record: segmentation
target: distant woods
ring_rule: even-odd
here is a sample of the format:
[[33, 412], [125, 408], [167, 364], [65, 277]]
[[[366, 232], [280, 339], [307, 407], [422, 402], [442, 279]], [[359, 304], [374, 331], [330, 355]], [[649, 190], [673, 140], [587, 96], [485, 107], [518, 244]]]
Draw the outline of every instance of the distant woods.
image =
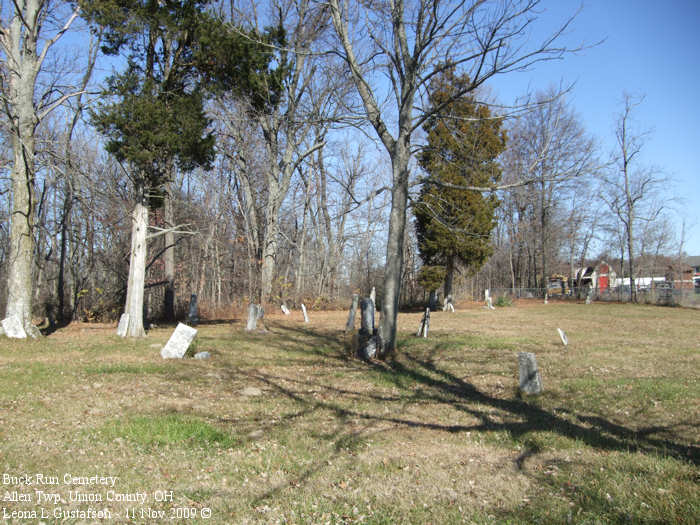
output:
[[665, 184], [658, 172], [636, 164], [644, 135], [631, 124], [636, 101], [626, 99], [616, 125], [620, 150], [600, 152], [563, 94], [545, 89], [514, 110], [501, 109], [487, 89], [489, 78], [534, 65], [539, 59], [566, 58], [565, 49], [521, 39], [538, 2], [516, 2], [504, 11], [479, 2], [401, 1], [391, 13], [378, 4], [270, 0], [265, 2], [114, 0], [75, 2], [37, 0], [2, 4], [0, 41], [3, 109], [0, 127], [0, 281], [8, 286], [1, 299], [4, 313], [17, 315], [28, 331], [33, 318], [45, 318], [54, 325], [75, 320], [106, 321], [130, 311], [130, 335], [142, 335], [145, 321], [184, 318], [191, 294], [197, 294], [201, 315], [215, 317], [244, 312], [250, 303], [346, 307], [353, 294], [365, 296], [376, 286], [384, 339], [380, 355], [394, 350], [396, 308], [426, 303], [432, 291], [460, 299], [480, 295], [484, 287], [544, 287], [548, 276], [604, 255], [620, 274], [642, 272], [652, 258], [677, 253], [666, 200], [658, 197]]

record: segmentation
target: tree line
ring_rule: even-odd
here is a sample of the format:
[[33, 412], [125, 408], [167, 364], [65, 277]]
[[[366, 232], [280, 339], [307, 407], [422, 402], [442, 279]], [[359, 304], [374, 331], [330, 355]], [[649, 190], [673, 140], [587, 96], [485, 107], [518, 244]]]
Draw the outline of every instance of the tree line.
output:
[[0, 220], [0, 276], [7, 284], [4, 313], [18, 317], [30, 335], [39, 334], [31, 319], [43, 316], [48, 324], [113, 319], [124, 311], [130, 313], [129, 336], [144, 335], [144, 321], [181, 317], [192, 292], [212, 317], [248, 303], [346, 304], [352, 292], [367, 293], [376, 285], [381, 307], [380, 356], [394, 352], [398, 306], [420, 302], [441, 281], [445, 295], [450, 295], [453, 281], [488, 271], [492, 282], [541, 287], [557, 262], [581, 265], [603, 237], [627, 264], [631, 276], [639, 253], [669, 251], [665, 203], [653, 199], [664, 182], [657, 172], [635, 165], [643, 141], [630, 122], [636, 100], [627, 97], [617, 129], [619, 152], [604, 161], [560, 90], [547, 90], [511, 107], [497, 106], [487, 87], [492, 78], [532, 67], [542, 60], [565, 59], [568, 51], [557, 42], [571, 20], [539, 41], [526, 31], [540, 3], [534, 0], [507, 2], [421, 0], [359, 3], [303, 0], [231, 1], [199, 0], [20, 0], [2, 3], [0, 37], [2, 65], [3, 137]]

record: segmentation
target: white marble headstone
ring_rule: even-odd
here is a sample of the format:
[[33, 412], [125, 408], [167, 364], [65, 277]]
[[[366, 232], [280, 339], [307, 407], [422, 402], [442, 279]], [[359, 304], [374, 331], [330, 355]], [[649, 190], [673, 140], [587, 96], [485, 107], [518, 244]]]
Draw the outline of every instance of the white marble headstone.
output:
[[309, 318], [308, 317], [306, 308], [304, 304], [302, 302], [301, 307], [304, 318], [304, 322], [307, 323], [309, 322]]
[[1, 321], [1, 323], [6, 336], [10, 338], [26, 338], [27, 335], [20, 320], [16, 315], [12, 315]]
[[558, 333], [562, 342], [564, 346], [568, 346], [568, 339], [565, 333], [562, 329], [558, 328], [557, 329]]
[[283, 310], [284, 315], [290, 315], [290, 311], [286, 305], [284, 304], [281, 305], [282, 312]]
[[187, 350], [197, 333], [197, 330], [180, 322], [166, 344], [161, 351], [161, 355], [164, 359], [171, 358], [183, 358]]

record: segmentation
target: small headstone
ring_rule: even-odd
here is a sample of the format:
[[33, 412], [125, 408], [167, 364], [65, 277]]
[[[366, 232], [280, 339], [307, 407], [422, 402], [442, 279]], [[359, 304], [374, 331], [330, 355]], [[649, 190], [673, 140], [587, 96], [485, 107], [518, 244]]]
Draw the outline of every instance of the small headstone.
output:
[[590, 287], [585, 301], [585, 304], [591, 304], [593, 296], [593, 289], [594, 288]]
[[165, 359], [170, 358], [183, 358], [187, 350], [197, 333], [197, 330], [180, 322], [166, 344], [160, 352], [161, 356]]
[[489, 295], [487, 302], [487, 305], [488, 309], [493, 310], [495, 310], [495, 308], [492, 303], [492, 299]]
[[453, 308], [452, 302], [453, 300], [451, 295], [449, 295], [445, 298], [443, 306], [443, 311], [449, 311], [451, 307], [453, 312], [454, 310], [454, 306]]
[[1, 322], [5, 335], [9, 338], [26, 338], [27, 336], [22, 324], [21, 320], [15, 315], [13, 315], [8, 317]]
[[282, 312], [283, 310], [284, 315], [290, 315], [290, 311], [286, 305], [287, 304], [282, 304], [281, 306]]
[[187, 320], [189, 325], [196, 326], [199, 320], [198, 316], [197, 295], [192, 293], [191, 295]]
[[206, 351], [201, 351], [203, 352], [199, 352], [194, 355], [194, 359], [202, 359], [200, 360], [208, 359], [212, 356], [211, 355], [210, 353]]
[[256, 387], [251, 387], [249, 386], [240, 391], [241, 395], [251, 397], [258, 396], [262, 395], [262, 390]]
[[309, 319], [308, 317], [306, 308], [304, 304], [302, 302], [301, 307], [305, 323], [309, 323]]
[[557, 329], [558, 333], [562, 342], [565, 347], [568, 346], [568, 341], [567, 337], [565, 333], [562, 329], [558, 328]]
[[415, 335], [418, 337], [428, 338], [429, 325], [430, 321], [430, 308], [428, 307], [425, 311], [422, 318], [418, 331]]
[[121, 337], [126, 337], [129, 323], [129, 313], [123, 313], [120, 318], [119, 323], [117, 329], [117, 335]]
[[370, 298], [372, 302], [373, 305], [376, 305], [376, 290], [373, 286], [370, 294]]
[[452, 313], [456, 312], [455, 311], [455, 309], [452, 303], [448, 303], [448, 310]]
[[544, 299], [544, 303], [545, 305], [548, 304], [548, 294], [549, 293], [545, 292]]
[[354, 329], [356, 313], [359, 301], [359, 297], [358, 294], [353, 294], [352, 298], [352, 302], [349, 313], [348, 318], [345, 329], [346, 332], [350, 331]]
[[542, 384], [541, 379], [537, 365], [535, 354], [527, 352], [518, 352], [519, 376], [519, 388], [521, 392], [528, 394], [539, 394], [542, 390]]

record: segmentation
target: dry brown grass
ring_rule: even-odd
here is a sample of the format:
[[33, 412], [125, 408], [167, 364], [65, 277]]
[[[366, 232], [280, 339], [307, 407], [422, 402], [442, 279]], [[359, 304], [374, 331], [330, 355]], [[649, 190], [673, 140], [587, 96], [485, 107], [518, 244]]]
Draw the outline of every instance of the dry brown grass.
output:
[[[0, 443], [5, 474], [119, 475], [119, 492], [146, 492], [149, 498], [144, 507], [171, 512], [175, 508], [212, 509], [211, 519], [194, 518], [197, 523], [368, 523], [607, 522], [692, 523], [700, 510], [697, 436], [700, 395], [697, 372], [700, 361], [700, 325], [697, 311], [640, 306], [525, 303], [491, 312], [473, 304], [455, 313], [433, 313], [430, 339], [413, 338], [420, 314], [400, 315], [401, 351], [393, 362], [365, 364], [349, 356], [350, 336], [342, 333], [347, 313], [310, 311], [311, 324], [304, 325], [301, 314], [266, 314], [268, 333], [245, 334], [241, 320], [200, 326], [196, 349], [213, 353], [211, 361], [162, 361], [154, 344], [164, 344], [172, 328], [155, 328], [144, 341], [119, 340], [110, 325], [73, 325], [37, 342], [0, 341]], [[517, 351], [536, 352], [546, 392], [535, 399], [520, 399], [515, 391]], [[88, 508], [68, 500], [71, 486], [60, 485], [54, 490], [65, 498], [61, 508]], [[174, 502], [154, 502], [156, 490], [173, 490]], [[116, 523], [125, 522], [124, 505], [102, 503], [113, 510]], [[32, 503], [0, 503], [9, 509], [34, 509], [39, 505]], [[563, 349], [555, 328], [565, 328], [571, 344]], [[29, 490], [9, 484], [3, 490]], [[155, 522], [137, 514], [136, 522]], [[106, 493], [103, 487], [86, 491]]]

